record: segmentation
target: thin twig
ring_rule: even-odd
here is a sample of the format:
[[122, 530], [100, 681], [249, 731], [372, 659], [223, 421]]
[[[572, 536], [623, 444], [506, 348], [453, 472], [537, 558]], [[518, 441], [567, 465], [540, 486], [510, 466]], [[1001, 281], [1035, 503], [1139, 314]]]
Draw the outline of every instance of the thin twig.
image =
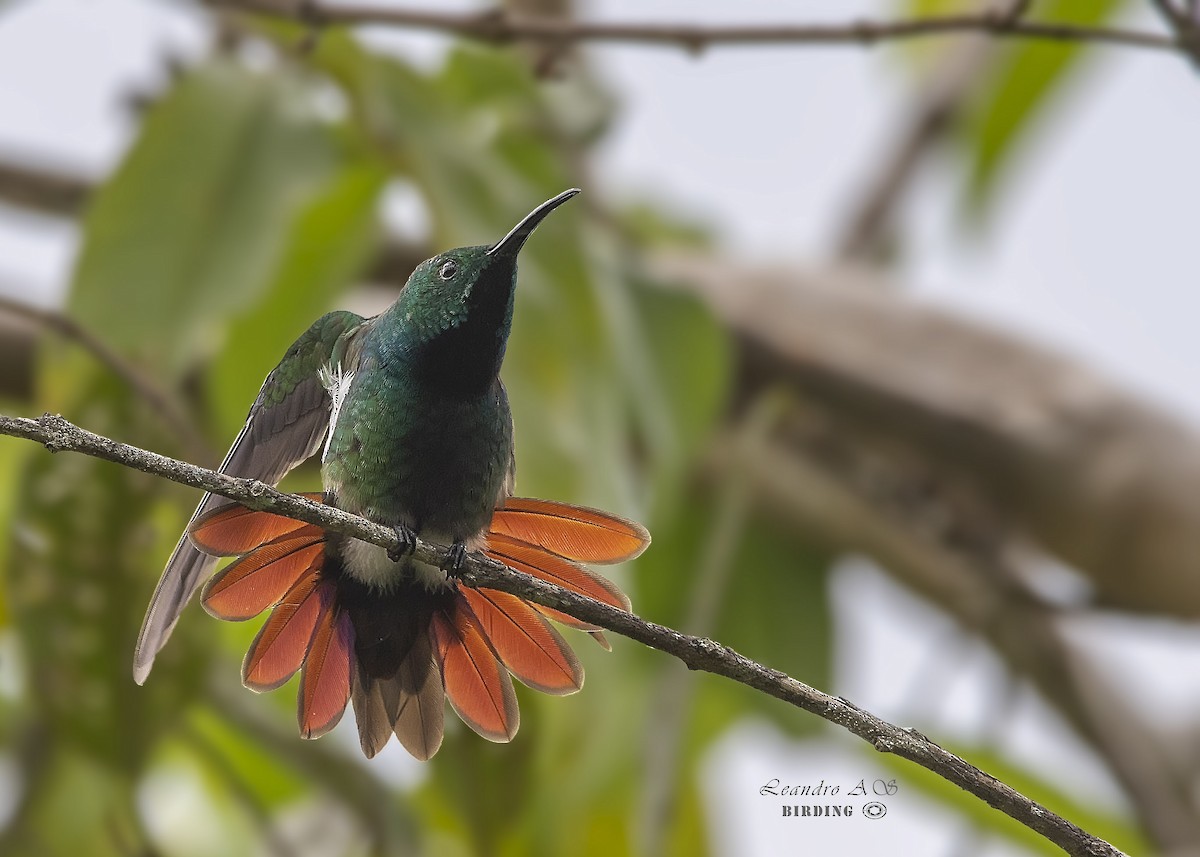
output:
[[86, 178], [60, 170], [34, 165], [15, 158], [0, 158], [0, 196], [5, 202], [51, 215], [70, 216], [76, 214], [92, 189], [93, 182]]
[[1170, 0], [1151, 0], [1151, 4], [1157, 9], [1159, 13], [1171, 27], [1177, 29], [1185, 25], [1187, 20], [1185, 15], [1181, 9], [1177, 9]]
[[1191, 14], [1183, 8], [1177, 6], [1170, 0], [1150, 0], [1152, 4], [1174, 34], [1179, 48], [1187, 54], [1194, 63], [1200, 64], [1200, 28], [1197, 24], [1193, 9]]
[[137, 366], [115, 351], [86, 327], [64, 313], [50, 309], [45, 309], [0, 296], [0, 313], [31, 322], [78, 344], [142, 398], [180, 440], [189, 457], [211, 462], [215, 457], [213, 449], [198, 431], [177, 400]]
[[[914, 181], [925, 158], [952, 128], [966, 99], [976, 90], [990, 68], [1000, 46], [994, 41], [980, 35], [958, 41], [940, 57], [918, 89], [912, 104], [903, 113], [903, 126], [888, 136], [885, 150], [872, 158], [871, 176], [862, 191], [848, 208], [851, 215], [839, 232], [835, 242], [837, 257], [843, 261], [877, 262], [892, 241], [896, 212]], [[1028, 11], [1029, 0], [1008, 0], [995, 10], [1015, 21]]]
[[567, 44], [586, 41], [665, 46], [697, 51], [716, 46], [777, 45], [871, 45], [879, 42], [967, 33], [985, 33], [991, 36], [1078, 42], [1098, 42], [1161, 50], [1179, 49], [1180, 41], [1169, 35], [1133, 30], [1028, 20], [1005, 12], [986, 11], [979, 14], [935, 16], [889, 21], [858, 20], [844, 24], [709, 25], [684, 23], [631, 23], [582, 21], [544, 16], [520, 15], [496, 9], [476, 14], [393, 8], [373, 4], [333, 5], [313, 0], [205, 0], [208, 5], [296, 19], [316, 28], [328, 26], [380, 25], [429, 30], [492, 42], [531, 41]]
[[[898, 727], [863, 710], [847, 700], [816, 690], [778, 671], [767, 668], [710, 639], [683, 634], [513, 570], [478, 553], [467, 555], [460, 574], [464, 585], [499, 590], [559, 610], [679, 658], [689, 667], [727, 677], [816, 715], [859, 736], [878, 750], [913, 761], [973, 794], [1077, 857], [1115, 857], [1122, 852], [937, 745], [917, 730]], [[276, 491], [260, 481], [232, 477], [134, 447], [81, 429], [60, 416], [46, 414], [38, 419], [0, 416], [0, 434], [24, 438], [43, 444], [50, 452], [75, 451], [225, 496], [255, 510], [274, 512], [394, 550], [401, 546], [394, 530], [337, 509]], [[422, 561], [444, 567], [449, 557], [449, 548], [418, 540], [412, 555]]]

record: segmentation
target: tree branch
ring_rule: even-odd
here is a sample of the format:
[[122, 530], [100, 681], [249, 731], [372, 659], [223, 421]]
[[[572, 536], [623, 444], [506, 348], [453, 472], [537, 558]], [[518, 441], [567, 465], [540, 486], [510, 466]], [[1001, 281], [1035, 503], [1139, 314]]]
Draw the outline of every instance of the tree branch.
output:
[[[849, 701], [818, 691], [776, 670], [769, 669], [712, 640], [684, 634], [525, 575], [476, 553], [468, 555], [460, 577], [465, 585], [503, 591], [561, 611], [677, 657], [689, 667], [727, 677], [814, 714], [861, 737], [880, 752], [890, 753], [917, 763], [972, 794], [1053, 842], [1067, 853], [1081, 857], [1117, 857], [1122, 852], [937, 745], [917, 730], [900, 728], [862, 710]], [[0, 434], [41, 442], [50, 452], [75, 451], [225, 496], [255, 510], [272, 511], [387, 548], [400, 547], [395, 531], [337, 509], [277, 491], [259, 481], [228, 476], [138, 448], [83, 430], [59, 416], [46, 414], [37, 420], [0, 415]], [[423, 561], [444, 566], [450, 550], [419, 540], [413, 554]]]
[[870, 45], [880, 42], [968, 33], [983, 33], [997, 37], [1098, 42], [1159, 50], [1178, 50], [1182, 41], [1170, 35], [1139, 31], [1027, 20], [1003, 11], [963, 15], [934, 16], [892, 21], [859, 20], [846, 24], [709, 25], [682, 23], [610, 23], [516, 14], [498, 8], [480, 13], [461, 13], [392, 8], [364, 3], [357, 5], [333, 5], [315, 0], [203, 0], [208, 5], [295, 19], [316, 28], [328, 26], [383, 25], [428, 30], [491, 42], [532, 41], [565, 44], [587, 41], [665, 46], [695, 51], [717, 46], [778, 45]]

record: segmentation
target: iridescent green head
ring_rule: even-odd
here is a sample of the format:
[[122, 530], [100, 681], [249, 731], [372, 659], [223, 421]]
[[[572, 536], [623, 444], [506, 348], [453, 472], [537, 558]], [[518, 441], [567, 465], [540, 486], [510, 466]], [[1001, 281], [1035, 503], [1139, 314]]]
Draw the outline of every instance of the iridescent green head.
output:
[[395, 359], [431, 382], [475, 387], [492, 381], [498, 372], [511, 326], [518, 253], [532, 232], [553, 210], [581, 191], [571, 188], [539, 205], [494, 245], [457, 248], [437, 255], [416, 267], [394, 305], [379, 319], [385, 327], [383, 347], [389, 362]]

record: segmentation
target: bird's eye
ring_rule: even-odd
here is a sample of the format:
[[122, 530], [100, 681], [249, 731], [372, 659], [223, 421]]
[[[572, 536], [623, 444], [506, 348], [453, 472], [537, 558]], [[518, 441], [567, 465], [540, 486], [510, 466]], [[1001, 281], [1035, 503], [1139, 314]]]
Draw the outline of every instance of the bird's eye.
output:
[[438, 270], [440, 278], [444, 280], [449, 280], [453, 278], [457, 271], [457, 265], [455, 261], [451, 260], [447, 260], [442, 264]]

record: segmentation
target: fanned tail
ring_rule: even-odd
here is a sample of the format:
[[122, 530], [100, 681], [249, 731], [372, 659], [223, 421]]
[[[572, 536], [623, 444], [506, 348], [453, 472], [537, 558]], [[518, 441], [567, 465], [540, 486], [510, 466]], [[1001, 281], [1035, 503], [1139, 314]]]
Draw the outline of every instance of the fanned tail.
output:
[[512, 568], [625, 611], [630, 609], [630, 600], [614, 583], [579, 564], [536, 546], [497, 533], [489, 533], [484, 553]]
[[[236, 505], [221, 507], [195, 520], [187, 532], [197, 549], [216, 556], [242, 555], [211, 578], [203, 589], [202, 604], [212, 615], [225, 620], [246, 620], [272, 607], [272, 612], [250, 647], [243, 662], [242, 677], [246, 687], [259, 692], [275, 689], [288, 681], [298, 670], [302, 673], [298, 701], [298, 719], [302, 737], [317, 738], [337, 725], [349, 699], [354, 630], [349, 618], [339, 607], [335, 582], [325, 569], [330, 559], [326, 535], [322, 528], [281, 516]], [[306, 499], [322, 502], [323, 494], [305, 494]]]
[[455, 591], [428, 592], [423, 586], [400, 586], [383, 593], [344, 575], [338, 578], [339, 601], [355, 626], [355, 676], [352, 697], [363, 751], [370, 759], [383, 748], [393, 733], [414, 757], [426, 761], [439, 749], [443, 736], [444, 696], [441, 670], [433, 655], [430, 626], [434, 612], [452, 607]]
[[[510, 674], [534, 690], [559, 695], [577, 692], [583, 685], [584, 671], [574, 652], [548, 619], [584, 631], [608, 648], [599, 627], [500, 591], [449, 586], [436, 590], [403, 578], [386, 592], [361, 583], [346, 573], [334, 541], [321, 528], [270, 513], [227, 505], [197, 519], [188, 532], [197, 548], [212, 555], [238, 555], [238, 559], [212, 577], [203, 590], [203, 605], [218, 618], [244, 621], [268, 609], [272, 611], [245, 656], [242, 673], [245, 686], [260, 692], [278, 688], [299, 672], [298, 719], [302, 736], [317, 738], [338, 724], [348, 702], [353, 703], [362, 750], [371, 758], [395, 735], [412, 756], [425, 761], [438, 751], [444, 734], [444, 705], [447, 698], [464, 723], [490, 741], [509, 742], [519, 728], [519, 712]], [[619, 562], [642, 553], [650, 539], [641, 525], [596, 510], [545, 501], [512, 498], [494, 515], [484, 552], [505, 565], [626, 611], [631, 602], [616, 585], [581, 564]]]
[[316, 738], [328, 732], [340, 721], [351, 694], [351, 660], [354, 644], [354, 631], [348, 613], [337, 609], [332, 586], [323, 583], [317, 588], [321, 595], [323, 611], [304, 662], [298, 699], [298, 716], [301, 734], [305, 738]]
[[320, 582], [315, 572], [298, 581], [275, 608], [249, 648], [243, 662], [242, 679], [245, 686], [257, 692], [265, 692], [282, 686], [302, 667], [312, 639], [323, 614], [328, 597], [318, 590]]
[[350, 695], [354, 631], [348, 615], [338, 607], [334, 582], [321, 578], [319, 567], [307, 570], [274, 607], [270, 616], [251, 645], [243, 662], [242, 679], [247, 688], [260, 692], [276, 689], [286, 683], [298, 671], [302, 672], [298, 700], [298, 718], [301, 735], [306, 738], [319, 737], [333, 728], [341, 718]]
[[420, 761], [428, 761], [441, 746], [444, 733], [444, 710], [445, 698], [441, 672], [430, 651], [429, 635], [421, 636], [425, 643], [414, 647], [394, 676], [382, 679], [372, 678], [359, 663], [355, 664], [351, 698], [353, 705], [362, 749], [367, 758], [372, 758], [383, 749], [393, 734], [410, 754]]

